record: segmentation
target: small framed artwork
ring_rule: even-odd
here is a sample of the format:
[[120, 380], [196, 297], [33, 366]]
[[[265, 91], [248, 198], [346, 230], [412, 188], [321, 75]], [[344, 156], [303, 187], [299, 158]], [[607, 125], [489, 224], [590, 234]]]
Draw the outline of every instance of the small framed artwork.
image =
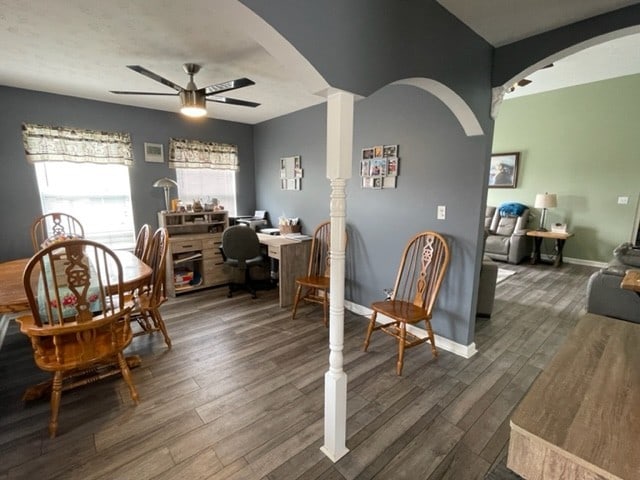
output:
[[301, 156], [291, 156], [289, 157], [284, 157], [280, 158], [280, 170], [281, 190], [301, 190], [301, 180], [303, 176], [303, 169], [301, 165]]
[[388, 157], [397, 157], [398, 153], [398, 145], [384, 145], [383, 148], [383, 156]]
[[362, 150], [362, 159], [369, 159], [374, 158], [374, 148], [372, 147], [368, 148], [366, 148]]
[[397, 177], [393, 176], [387, 176], [383, 178], [383, 183], [382, 188], [385, 189], [395, 189], [396, 185]]
[[164, 161], [163, 148], [163, 144], [153, 143], [149, 143], [145, 142], [144, 145], [145, 161], [152, 163], [163, 163]]
[[389, 177], [393, 177], [398, 176], [399, 160], [398, 158], [394, 156], [395, 157], [388, 157], [387, 162], [387, 174]]
[[366, 188], [368, 189], [373, 188], [373, 177], [366, 176], [361, 178], [361, 188]]
[[374, 158], [377, 157], [382, 157], [383, 155], [383, 146], [375, 146], [374, 149]]
[[370, 166], [370, 161], [368, 160], [361, 160], [360, 164], [361, 168], [361, 172], [360, 175], [361, 177], [365, 177], [369, 176]]
[[375, 176], [387, 176], [387, 159], [381, 157], [379, 158], [375, 158], [370, 161], [370, 176], [374, 177]]
[[373, 189], [382, 189], [383, 185], [383, 177], [379, 176], [377, 177], [372, 177], [373, 181], [372, 186]]
[[489, 177], [489, 188], [516, 188], [520, 153], [518, 152], [512, 152], [510, 153], [491, 154]]

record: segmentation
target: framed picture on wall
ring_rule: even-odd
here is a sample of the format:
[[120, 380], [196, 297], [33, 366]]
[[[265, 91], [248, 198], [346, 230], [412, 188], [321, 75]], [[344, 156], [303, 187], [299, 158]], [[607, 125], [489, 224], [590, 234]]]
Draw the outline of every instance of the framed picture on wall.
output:
[[149, 143], [145, 142], [144, 145], [145, 161], [152, 163], [164, 163], [163, 148], [163, 144], [153, 143]]
[[489, 176], [489, 188], [516, 188], [520, 152], [512, 152], [510, 153], [491, 154], [491, 158]]

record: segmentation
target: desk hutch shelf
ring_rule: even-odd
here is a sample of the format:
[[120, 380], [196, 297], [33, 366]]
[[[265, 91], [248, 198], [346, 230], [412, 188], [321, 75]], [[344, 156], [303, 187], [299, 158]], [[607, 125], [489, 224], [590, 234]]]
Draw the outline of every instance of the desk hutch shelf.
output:
[[159, 226], [167, 228], [169, 235], [169, 243], [166, 274], [168, 295], [174, 297], [178, 294], [210, 287], [227, 284], [229, 280], [229, 274], [226, 268], [219, 248], [222, 241], [222, 233], [228, 226], [228, 212], [224, 211], [206, 212], [186, 212], [172, 213], [163, 211], [158, 213]]

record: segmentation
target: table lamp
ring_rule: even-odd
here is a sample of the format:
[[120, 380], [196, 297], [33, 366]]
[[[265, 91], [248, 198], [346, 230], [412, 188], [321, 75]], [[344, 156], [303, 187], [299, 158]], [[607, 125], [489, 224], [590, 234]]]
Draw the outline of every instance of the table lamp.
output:
[[546, 212], [547, 208], [553, 208], [557, 207], [557, 194], [550, 194], [545, 192], [544, 194], [537, 194], [535, 200], [534, 207], [542, 209], [541, 219], [538, 231], [547, 231], [544, 227]]
[[154, 182], [153, 187], [162, 188], [164, 189], [165, 203], [165, 209], [167, 212], [170, 211], [170, 187], [178, 187], [177, 183], [173, 180], [165, 177]]

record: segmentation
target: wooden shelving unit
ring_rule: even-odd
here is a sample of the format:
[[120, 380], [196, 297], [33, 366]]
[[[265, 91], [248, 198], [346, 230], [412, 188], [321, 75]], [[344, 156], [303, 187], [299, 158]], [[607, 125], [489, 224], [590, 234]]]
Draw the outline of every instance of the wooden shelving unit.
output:
[[178, 213], [158, 212], [158, 218], [159, 226], [167, 228], [169, 235], [169, 245], [167, 263], [167, 294], [172, 297], [178, 294], [210, 287], [227, 284], [229, 280], [229, 274], [225, 265], [219, 248], [222, 241], [222, 233], [228, 226], [228, 211], [216, 211], [214, 212], [182, 212]]

